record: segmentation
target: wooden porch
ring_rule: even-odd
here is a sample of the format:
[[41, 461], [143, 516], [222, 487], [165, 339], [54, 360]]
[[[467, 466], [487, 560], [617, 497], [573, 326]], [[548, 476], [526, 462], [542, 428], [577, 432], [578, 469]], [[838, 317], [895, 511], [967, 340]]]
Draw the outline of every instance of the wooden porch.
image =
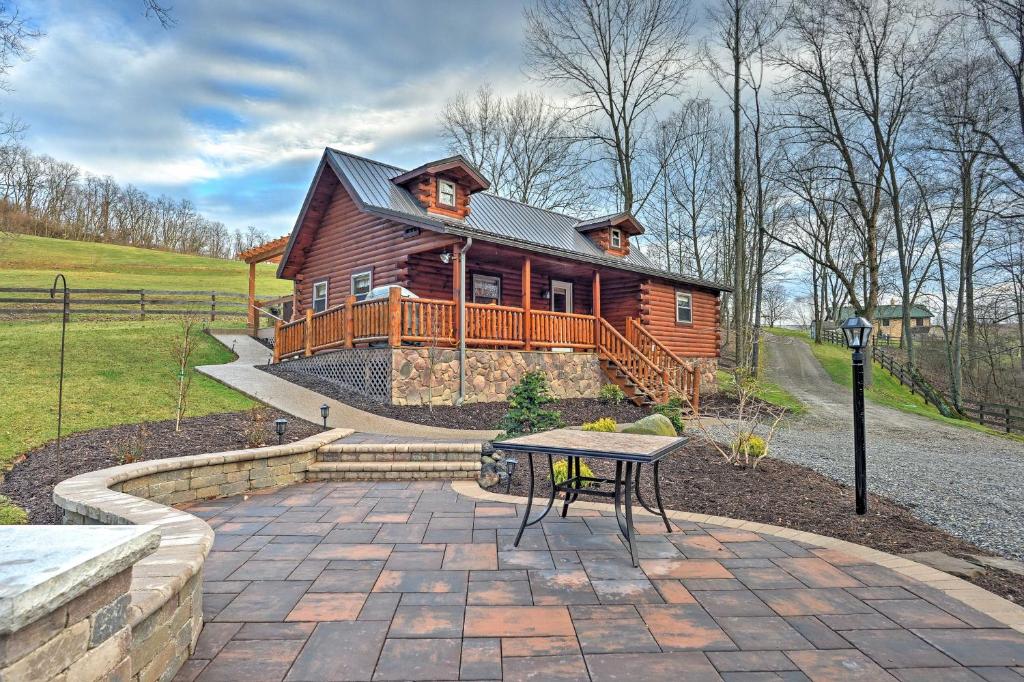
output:
[[[683, 397], [696, 410], [699, 399], [700, 374], [660, 342], [633, 318], [626, 318], [624, 333], [600, 316], [600, 275], [595, 272], [593, 282], [595, 315], [534, 310], [530, 307], [474, 303], [465, 303], [465, 341], [467, 347], [519, 350], [564, 350], [597, 353], [608, 377], [623, 388], [629, 398], [638, 403], [666, 402], [673, 396]], [[321, 351], [373, 344], [392, 347], [411, 345], [448, 348], [457, 346], [459, 341], [459, 306], [456, 300], [401, 297], [399, 288], [392, 288], [387, 299], [360, 301], [351, 295], [341, 304], [316, 313], [308, 309], [304, 317], [287, 323], [278, 320], [275, 327], [274, 361], [310, 355]], [[529, 282], [529, 265], [525, 265], [525, 281]], [[529, 301], [528, 287], [523, 301]]]

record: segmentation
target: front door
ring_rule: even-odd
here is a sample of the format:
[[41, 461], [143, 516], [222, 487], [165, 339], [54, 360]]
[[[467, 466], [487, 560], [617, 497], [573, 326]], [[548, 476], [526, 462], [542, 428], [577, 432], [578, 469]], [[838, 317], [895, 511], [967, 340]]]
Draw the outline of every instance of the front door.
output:
[[[552, 312], [573, 313], [573, 283], [556, 280], [551, 280], [551, 296], [550, 303]], [[571, 352], [572, 348], [566, 348], [554, 347], [550, 349], [554, 352]]]
[[573, 313], [573, 283], [556, 280], [552, 280], [551, 285], [551, 308], [552, 312]]

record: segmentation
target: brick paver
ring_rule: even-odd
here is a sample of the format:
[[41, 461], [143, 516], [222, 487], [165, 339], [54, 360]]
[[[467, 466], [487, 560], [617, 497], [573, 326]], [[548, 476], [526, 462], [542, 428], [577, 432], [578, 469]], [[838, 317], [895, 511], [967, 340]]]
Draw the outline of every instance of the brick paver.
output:
[[850, 555], [762, 534], [704, 524], [682, 523], [672, 535], [646, 517], [639, 523], [641, 568], [633, 568], [613, 517], [585, 509], [529, 529], [518, 549], [511, 547], [523, 507], [461, 497], [445, 482], [306, 483], [262, 494], [201, 503], [188, 510], [208, 520], [217, 536], [205, 568], [204, 613], [207, 622], [193, 657], [175, 678], [182, 682], [225, 680], [560, 680], [854, 680], [1024, 680], [1024, 636], [932, 588]]

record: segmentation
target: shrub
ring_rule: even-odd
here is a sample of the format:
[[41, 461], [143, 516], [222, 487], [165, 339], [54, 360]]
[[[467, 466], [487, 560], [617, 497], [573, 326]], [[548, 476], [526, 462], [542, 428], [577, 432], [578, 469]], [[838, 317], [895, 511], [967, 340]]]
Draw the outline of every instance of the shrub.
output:
[[601, 402], [612, 404], [618, 404], [624, 401], [626, 398], [624, 391], [618, 385], [609, 383], [604, 385], [599, 391], [598, 398]]
[[270, 415], [266, 407], [259, 405], [254, 405], [249, 412], [249, 420], [246, 424], [242, 434], [246, 448], [256, 448], [265, 446], [268, 442], [269, 436], [268, 424]]
[[500, 426], [510, 437], [544, 431], [565, 426], [559, 412], [543, 407], [555, 401], [549, 391], [545, 374], [541, 371], [526, 372], [510, 393], [508, 413], [503, 417]]
[[742, 458], [745, 462], [754, 459], [754, 467], [763, 457], [767, 455], [767, 444], [765, 440], [758, 436], [749, 433], [737, 437], [732, 444], [734, 455], [737, 459]]
[[651, 409], [652, 413], [666, 417], [671, 423], [677, 435], [685, 430], [686, 424], [683, 415], [683, 410], [681, 406], [675, 405], [672, 402], [678, 399], [674, 398], [665, 404], [656, 404]]
[[623, 433], [628, 433], [646, 435], [676, 436], [677, 433], [670, 419], [662, 414], [653, 414], [639, 420], [633, 424], [623, 429]]
[[604, 417], [592, 422], [582, 424], [582, 431], [601, 432], [614, 432], [617, 430], [616, 423], [611, 417]]
[[[555, 483], [561, 483], [567, 480], [568, 476], [568, 461], [564, 459], [559, 459], [554, 462], [553, 467], [554, 471]], [[586, 477], [594, 477], [594, 473], [584, 460], [580, 460], [579, 465], [579, 475]], [[582, 482], [581, 487], [589, 487], [595, 484], [591, 482]]]
[[28, 517], [26, 512], [15, 504], [7, 497], [0, 495], [0, 526], [7, 525], [23, 525], [28, 523]]
[[139, 425], [133, 433], [125, 435], [115, 441], [113, 448], [115, 456], [119, 464], [128, 464], [140, 461], [144, 458], [145, 451], [149, 440], [149, 433], [145, 423]]

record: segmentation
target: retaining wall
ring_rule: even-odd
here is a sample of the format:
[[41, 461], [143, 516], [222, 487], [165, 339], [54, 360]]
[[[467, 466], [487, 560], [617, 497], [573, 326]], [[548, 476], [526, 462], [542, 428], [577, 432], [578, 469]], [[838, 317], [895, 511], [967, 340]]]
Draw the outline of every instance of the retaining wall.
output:
[[64, 524], [147, 525], [158, 529], [161, 543], [153, 553], [134, 564], [127, 593], [131, 597], [126, 616], [131, 641], [126, 640], [130, 664], [125, 678], [142, 682], [171, 679], [194, 649], [202, 626], [202, 568], [215, 534], [205, 521], [168, 505], [222, 497], [304, 481], [319, 447], [353, 433], [347, 429], [337, 429], [287, 445], [135, 463], [87, 473], [59, 483], [54, 491], [54, 502], [63, 512]]

